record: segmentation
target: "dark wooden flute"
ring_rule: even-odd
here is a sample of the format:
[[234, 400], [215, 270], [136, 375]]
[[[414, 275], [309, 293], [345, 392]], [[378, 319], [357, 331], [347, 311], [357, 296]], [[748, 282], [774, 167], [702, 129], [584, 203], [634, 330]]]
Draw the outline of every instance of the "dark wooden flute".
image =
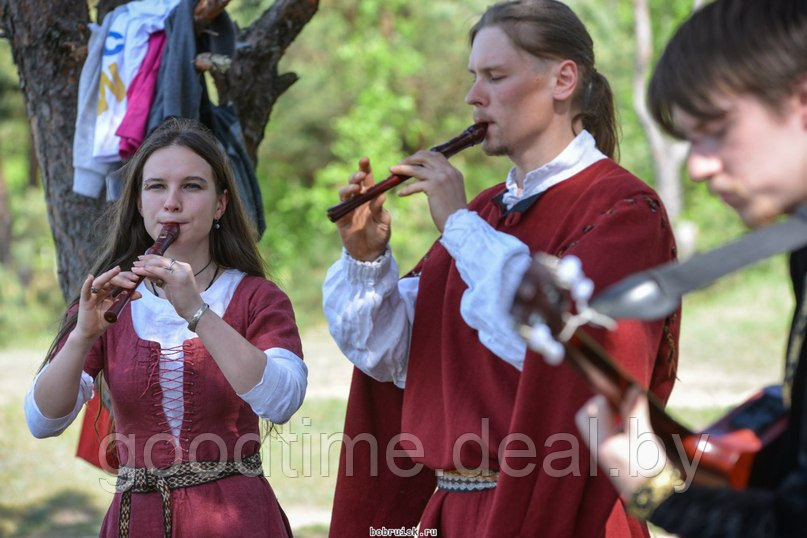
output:
[[[334, 223], [363, 204], [396, 186], [411, 177], [392, 174], [384, 180], [372, 186], [367, 191], [333, 206], [327, 210], [327, 217]], [[487, 123], [478, 123], [469, 127], [458, 136], [440, 145], [431, 148], [430, 151], [436, 151], [448, 158], [461, 151], [480, 143], [484, 140], [487, 127]]]
[[[116, 322], [122, 310], [130, 300], [137, 286], [143, 281], [144, 277], [140, 276], [137, 281], [133, 289], [118, 287], [114, 289], [111, 296], [116, 300], [107, 310], [104, 314], [104, 318], [107, 322], [112, 323]], [[172, 242], [179, 236], [179, 224], [175, 223], [165, 223], [162, 228], [154, 244], [146, 250], [145, 254], [154, 254], [163, 255]]]

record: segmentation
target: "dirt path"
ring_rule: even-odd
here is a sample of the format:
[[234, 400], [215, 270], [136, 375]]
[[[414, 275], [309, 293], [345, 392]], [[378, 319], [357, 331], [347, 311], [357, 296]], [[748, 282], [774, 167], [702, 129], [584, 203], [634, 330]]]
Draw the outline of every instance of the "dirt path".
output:
[[322, 326], [317, 328], [307, 330], [302, 336], [304, 357], [309, 373], [309, 383], [306, 398], [332, 398], [347, 399], [353, 367], [341, 353], [328, 332], [327, 327]]
[[685, 408], [704, 409], [729, 407], [738, 404], [763, 387], [781, 382], [781, 373], [774, 369], [757, 371], [727, 372], [723, 370], [697, 365], [687, 364], [683, 362], [679, 370], [677, 382], [667, 405], [676, 409]]
[[0, 405], [23, 398], [28, 386], [44, 356], [44, 351], [27, 350], [0, 350], [0, 369], [4, 374], [0, 379]]

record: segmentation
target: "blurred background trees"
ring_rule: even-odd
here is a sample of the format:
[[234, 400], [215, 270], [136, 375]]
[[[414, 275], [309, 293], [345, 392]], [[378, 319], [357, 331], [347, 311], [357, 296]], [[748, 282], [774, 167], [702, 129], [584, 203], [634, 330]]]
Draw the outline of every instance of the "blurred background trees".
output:
[[[300, 78], [277, 102], [258, 150], [258, 176], [263, 191], [267, 228], [260, 245], [274, 277], [291, 296], [303, 324], [320, 323], [320, 286], [328, 266], [341, 254], [335, 227], [325, 217], [325, 209], [337, 201], [336, 189], [354, 169], [359, 156], [370, 156], [378, 180], [386, 176], [388, 167], [415, 150], [432, 146], [458, 133], [471, 123], [471, 108], [462, 102], [471, 80], [467, 70], [468, 30], [492, 0], [321, 0], [318, 11], [280, 60], [280, 72], [294, 71]], [[29, 124], [7, 38], [0, 41], [0, 345], [30, 341], [52, 332], [63, 304], [56, 273], [57, 257], [47, 220], [48, 211], [32, 154]], [[679, 169], [680, 157], [663, 166], [658, 159], [672, 156], [668, 149], [653, 150], [637, 99], [651, 66], [673, 29], [693, 8], [693, 0], [574, 0], [569, 2], [587, 25], [594, 38], [598, 69], [608, 77], [616, 93], [622, 134], [620, 163], [657, 188], [664, 166], [680, 194], [678, 221], [693, 222], [699, 231], [697, 247], [710, 247], [742, 232], [739, 223], [718, 201], [703, 195], [704, 187], [686, 182]], [[391, 194], [388, 205], [393, 214], [393, 247], [402, 270], [407, 270], [437, 237], [422, 196], [398, 200]], [[487, 158], [476, 148], [452, 158], [465, 175], [469, 197], [503, 178], [507, 170], [506, 159]], [[244, 28], [272, 5], [271, 0], [231, 0], [227, 11]], [[637, 10], [647, 4], [643, 48], [637, 49]]]

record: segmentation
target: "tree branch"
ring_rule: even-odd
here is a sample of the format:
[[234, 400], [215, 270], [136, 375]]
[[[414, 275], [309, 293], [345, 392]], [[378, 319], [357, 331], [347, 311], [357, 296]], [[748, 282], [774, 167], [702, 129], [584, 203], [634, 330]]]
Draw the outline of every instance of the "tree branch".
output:
[[[195, 30], [197, 34], [212, 22], [221, 12], [225, 10], [231, 0], [199, 0], [194, 10]], [[99, 0], [96, 6], [98, 15], [96, 19], [100, 22], [106, 14], [112, 11], [119, 6], [124, 4], [131, 0]]]
[[240, 118], [248, 153], [253, 161], [257, 163], [257, 148], [263, 138], [265, 128], [275, 102], [297, 79], [297, 75], [293, 73], [278, 74], [278, 64], [283, 54], [318, 8], [318, 0], [277, 0], [262, 16], [239, 35], [239, 42], [246, 44], [238, 48], [227, 75], [228, 97], [234, 104]]
[[229, 70], [232, 60], [229, 56], [221, 54], [217, 54], [206, 52], [197, 55], [194, 61], [194, 65], [198, 71], [206, 71], [223, 75]]
[[89, 14], [86, 3], [73, 0], [0, 0], [0, 17], [9, 39], [23, 94], [40, 166], [45, 197], [48, 205], [48, 217], [57, 249], [59, 282], [65, 299], [75, 293], [92, 262], [100, 237], [92, 225], [103, 210], [103, 201], [80, 196], [72, 192], [72, 142], [75, 123], [78, 82], [88, 35]]
[[230, 0], [199, 0], [194, 10], [195, 32], [197, 35], [212, 23], [212, 22], [219, 14], [223, 12], [229, 3]]
[[683, 206], [680, 171], [687, 153], [688, 145], [665, 136], [653, 120], [647, 106], [645, 95], [645, 83], [649, 71], [652, 54], [652, 28], [648, 0], [634, 0], [636, 51], [633, 79], [633, 101], [634, 109], [650, 145], [654, 168], [657, 189], [666, 207], [670, 221], [675, 224]]
[[645, 81], [647, 77], [652, 51], [652, 31], [647, 0], [635, 0], [634, 4], [636, 47], [634, 70], [632, 82], [633, 92], [633, 106], [641, 125], [651, 140], [651, 146], [656, 142], [657, 129], [650, 116], [645, 99]]

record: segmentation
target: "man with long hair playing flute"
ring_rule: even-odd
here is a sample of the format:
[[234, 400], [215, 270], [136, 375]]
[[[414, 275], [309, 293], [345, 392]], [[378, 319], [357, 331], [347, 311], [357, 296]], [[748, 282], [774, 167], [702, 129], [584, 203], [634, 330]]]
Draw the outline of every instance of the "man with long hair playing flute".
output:
[[[525, 0], [496, 4], [473, 26], [468, 67], [473, 79], [466, 97], [476, 121], [488, 124], [483, 149], [488, 155], [505, 156], [514, 164], [507, 178], [467, 203], [462, 174], [439, 153], [422, 151], [403, 160], [390, 171], [415, 178], [398, 194], [426, 193], [434, 222], [442, 236], [416, 266], [401, 280], [388, 246], [391, 224], [382, 195], [337, 221], [345, 252], [328, 273], [324, 287], [324, 307], [334, 339], [355, 367], [331, 528], [332, 536], [366, 536], [378, 529], [420, 526], [421, 532], [435, 530], [441, 536], [574, 536], [645, 536], [647, 528], [627, 516], [606, 476], [598, 476], [576, 435], [574, 413], [590, 395], [582, 380], [566, 367], [552, 368], [526, 347], [511, 327], [507, 311], [517, 285], [535, 250], [581, 258], [596, 290], [626, 275], [674, 259], [675, 245], [663, 206], [654, 191], [612, 160], [617, 147], [613, 97], [607, 81], [595, 68], [592, 41], [582, 22], [566, 5], [552, 0]], [[635, 376], [664, 400], [671, 392], [675, 371], [678, 317], [651, 323], [626, 323], [613, 333], [597, 333], [597, 339]], [[374, 184], [369, 160], [362, 158], [357, 171], [340, 191], [342, 201], [357, 195]]]

